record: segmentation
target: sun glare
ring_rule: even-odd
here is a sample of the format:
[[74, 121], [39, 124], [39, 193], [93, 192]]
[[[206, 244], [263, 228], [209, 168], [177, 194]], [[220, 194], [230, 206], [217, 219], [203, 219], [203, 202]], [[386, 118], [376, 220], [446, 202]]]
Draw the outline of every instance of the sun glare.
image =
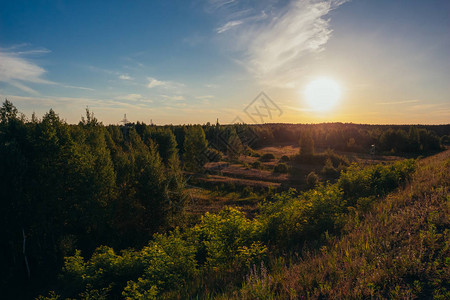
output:
[[309, 83], [304, 91], [304, 95], [306, 99], [308, 105], [312, 110], [319, 111], [327, 111], [335, 107], [341, 96], [341, 88], [338, 83], [331, 79], [327, 78], [321, 78], [313, 81]]

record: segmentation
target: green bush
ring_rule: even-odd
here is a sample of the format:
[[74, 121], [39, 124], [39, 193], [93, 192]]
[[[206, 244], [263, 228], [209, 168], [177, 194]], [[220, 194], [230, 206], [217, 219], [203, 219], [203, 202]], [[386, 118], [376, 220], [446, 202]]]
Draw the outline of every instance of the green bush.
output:
[[286, 162], [290, 161], [290, 159], [287, 155], [283, 155], [280, 159], [281, 162]]
[[287, 164], [283, 163], [281, 163], [277, 164], [274, 168], [274, 172], [277, 173], [288, 173], [289, 169], [289, 166]]
[[78, 250], [74, 256], [66, 257], [63, 271], [66, 291], [70, 295], [78, 295], [90, 290], [103, 291], [109, 288], [112, 282], [114, 285], [109, 296], [114, 297], [123, 296], [130, 299], [153, 298], [157, 296], [159, 292], [181, 288], [190, 280], [197, 271], [197, 264], [195, 259], [196, 249], [192, 244], [183, 238], [178, 230], [166, 235], [159, 234], [155, 235], [153, 240], [140, 251], [124, 250], [120, 255], [116, 254], [112, 248], [105, 246], [98, 247], [90, 259], [85, 262]]
[[310, 188], [314, 188], [319, 182], [319, 178], [317, 174], [313, 171], [307, 175], [306, 180], [307, 186]]
[[247, 186], [243, 188], [241, 192], [241, 196], [245, 197], [249, 197], [253, 192], [253, 188], [249, 186]]
[[202, 218], [200, 224], [193, 229], [199, 239], [197, 256], [199, 260], [204, 262], [206, 267], [223, 269], [228, 267], [231, 262], [237, 259], [239, 263], [245, 265], [258, 259], [262, 258], [266, 251], [264, 246], [258, 242], [261, 235], [261, 224], [256, 220], [248, 220], [243, 213], [235, 208], [226, 207], [216, 214], [211, 214], [207, 212]]
[[223, 160], [223, 156], [222, 152], [216, 149], [212, 148], [208, 148], [206, 151], [206, 155], [210, 163], [211, 162], [218, 162]]
[[307, 240], [316, 239], [321, 234], [326, 231], [333, 231], [341, 213], [345, 211], [345, 204], [342, 191], [335, 185], [330, 185], [326, 186], [318, 186], [316, 189], [305, 192], [298, 196], [294, 190], [274, 196], [273, 201], [266, 201], [260, 207], [260, 214], [258, 217], [264, 228], [265, 241], [275, 244], [280, 251], [293, 246], [298, 246]]
[[358, 198], [363, 197], [376, 196], [383, 195], [391, 191], [409, 179], [416, 166], [415, 160], [409, 159], [410, 160], [398, 161], [389, 165], [381, 165], [381, 164], [364, 168], [353, 163], [346, 171], [342, 173], [337, 183], [339, 187], [343, 190], [345, 197], [349, 200], [351, 205], [354, 205]]
[[325, 176], [329, 178], [335, 178], [339, 176], [339, 171], [334, 167], [332, 162], [330, 158], [327, 158], [324, 166], [322, 169], [321, 173]]

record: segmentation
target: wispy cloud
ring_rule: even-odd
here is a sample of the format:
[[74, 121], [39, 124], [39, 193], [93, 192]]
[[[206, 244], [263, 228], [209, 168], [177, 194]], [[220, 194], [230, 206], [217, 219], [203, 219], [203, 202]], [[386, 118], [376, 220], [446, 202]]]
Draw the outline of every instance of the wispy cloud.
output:
[[67, 88], [78, 89], [90, 91], [93, 91], [96, 90], [91, 88], [78, 86], [69, 85], [60, 85], [63, 87]]
[[146, 98], [140, 94], [126, 94], [128, 95], [117, 96], [113, 99], [119, 100], [136, 101], [146, 102], [151, 103], [154, 101]]
[[375, 104], [382, 105], [392, 105], [403, 104], [416, 103], [421, 101], [418, 100], [403, 100], [405, 101], [400, 101], [384, 102], [379, 102]]
[[148, 82], [147, 86], [148, 88], [152, 88], [160, 86], [168, 86], [169, 82], [165, 81], [161, 81], [156, 79], [156, 78], [151, 77], [148, 77]]
[[160, 96], [164, 98], [165, 99], [166, 99], [174, 101], [181, 101], [185, 100], [185, 97], [181, 95], [171, 95], [173, 96], [166, 95], [162, 95]]
[[30, 56], [47, 54], [52, 52], [47, 49], [33, 49], [20, 51], [19, 49], [30, 45], [26, 44], [21, 44], [8, 48], [0, 48], [0, 82], [4, 82], [30, 94], [37, 95], [40, 93], [39, 92], [30, 87], [29, 84], [36, 84], [55, 85], [66, 88], [94, 91], [94, 89], [86, 87], [71, 85], [52, 81], [45, 78], [47, 71], [28, 57]]
[[243, 24], [243, 21], [237, 20], [233, 21], [230, 21], [228, 22], [224, 25], [216, 29], [217, 33], [222, 33], [236, 26]]
[[148, 82], [147, 87], [150, 88], [160, 87], [167, 88], [180, 88], [185, 86], [184, 84], [172, 81], [165, 81], [159, 80], [153, 77], [147, 77]]
[[[321, 52], [332, 35], [328, 14], [346, 1], [332, 0], [292, 0], [286, 5], [272, 1], [261, 1], [254, 8], [249, 4], [245, 5], [231, 1], [211, 1], [210, 5], [222, 11], [227, 8], [232, 18], [225, 17], [226, 23], [217, 28], [216, 32], [225, 38], [229, 44], [236, 45], [235, 50], [242, 55], [237, 61], [241, 63], [262, 83], [273, 86], [291, 87], [296, 85], [300, 74], [304, 73], [305, 58], [310, 55]], [[229, 43], [232, 39], [233, 43]]]
[[119, 77], [119, 79], [124, 80], [132, 80], [133, 78], [127, 74], [121, 74]]
[[208, 0], [207, 10], [213, 12], [220, 9], [226, 8], [231, 6], [235, 6], [238, 2], [237, 0]]
[[0, 50], [0, 81], [5, 82], [26, 92], [32, 94], [37, 94], [39, 93], [25, 84], [29, 83], [50, 84], [55, 84], [55, 83], [44, 78], [46, 70], [30, 60], [22, 56], [21, 57], [21, 52], [7, 52], [1, 49]]

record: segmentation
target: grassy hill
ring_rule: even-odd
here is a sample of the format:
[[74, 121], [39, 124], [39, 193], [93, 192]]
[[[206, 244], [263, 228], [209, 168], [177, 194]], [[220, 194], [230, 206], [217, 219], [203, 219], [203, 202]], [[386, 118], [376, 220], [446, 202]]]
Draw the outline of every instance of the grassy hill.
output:
[[[450, 150], [419, 161], [417, 170], [409, 184], [379, 200], [366, 214], [356, 210], [351, 214], [342, 237], [331, 239], [319, 250], [303, 253], [302, 258], [288, 267], [278, 267], [278, 271], [255, 270], [253, 277], [248, 279], [240, 294], [245, 298], [305, 298], [320, 299], [327, 298], [340, 299], [344, 298], [443, 299], [450, 299], [450, 248], [449, 214]], [[276, 269], [274, 264], [268, 268]]]

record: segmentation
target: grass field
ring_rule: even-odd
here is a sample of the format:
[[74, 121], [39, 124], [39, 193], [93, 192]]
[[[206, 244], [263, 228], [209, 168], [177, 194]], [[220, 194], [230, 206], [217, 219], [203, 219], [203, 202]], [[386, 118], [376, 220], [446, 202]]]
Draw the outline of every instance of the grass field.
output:
[[[299, 147], [291, 145], [264, 147], [256, 151], [261, 155], [273, 153], [274, 159], [267, 161], [261, 161], [259, 157], [241, 155], [237, 161], [229, 162], [225, 161], [205, 163], [205, 172], [195, 175], [192, 186], [188, 190], [189, 199], [186, 211], [195, 215], [200, 215], [206, 212], [216, 212], [226, 205], [238, 207], [250, 215], [256, 210], [258, 202], [262, 197], [258, 196], [258, 191], [266, 191], [270, 189], [277, 191], [293, 188], [300, 190], [306, 189], [306, 177], [311, 172], [321, 173], [323, 165], [317, 162], [307, 163], [299, 163], [294, 160], [299, 152]], [[334, 153], [347, 159], [349, 163], [356, 163], [364, 166], [397, 161], [405, 158], [400, 156], [372, 155], [364, 153], [334, 151]], [[285, 163], [292, 169], [290, 173], [277, 173], [273, 171], [274, 166], [281, 162], [283, 155], [291, 159]], [[326, 153], [327, 149], [318, 149], [317, 153]], [[256, 162], [260, 163], [259, 169], [252, 166]], [[328, 179], [323, 177], [324, 181]]]

